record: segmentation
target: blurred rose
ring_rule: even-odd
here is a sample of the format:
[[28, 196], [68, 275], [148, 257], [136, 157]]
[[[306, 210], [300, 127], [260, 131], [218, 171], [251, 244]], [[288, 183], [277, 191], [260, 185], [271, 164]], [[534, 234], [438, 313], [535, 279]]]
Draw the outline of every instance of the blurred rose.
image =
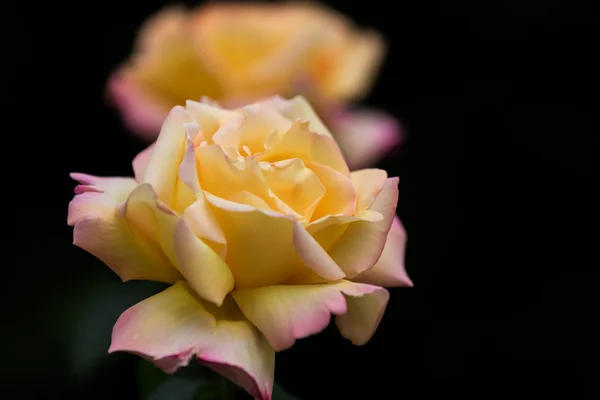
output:
[[193, 10], [178, 7], [165, 9], [148, 21], [141, 30], [131, 60], [116, 71], [109, 81], [108, 92], [113, 103], [119, 108], [128, 127], [150, 141], [155, 139], [165, 116], [174, 105], [182, 105], [185, 100], [208, 97], [228, 107], [241, 105], [276, 94], [291, 96], [300, 93], [310, 98], [333, 131], [352, 170], [374, 163], [386, 152], [398, 144], [401, 138], [401, 130], [394, 118], [382, 113], [356, 112], [345, 109], [349, 102], [363, 96], [370, 89], [383, 58], [385, 42], [376, 32], [360, 31], [345, 17], [314, 3], [237, 3], [205, 4]]
[[71, 176], [79, 182], [69, 208], [68, 223], [74, 226], [74, 243], [108, 264], [124, 281], [139, 279], [163, 281], [174, 285], [124, 312], [114, 327], [110, 351], [127, 351], [145, 356], [169, 373], [188, 363], [193, 356], [239, 384], [258, 399], [270, 399], [273, 382], [274, 352], [291, 347], [295, 340], [324, 330], [334, 313], [340, 333], [358, 346], [367, 342], [379, 324], [390, 294], [380, 286], [411, 286], [403, 265], [406, 235], [395, 213], [398, 197], [398, 178], [388, 178], [384, 170], [370, 169], [350, 172], [333, 138], [307, 102], [300, 97], [288, 101], [277, 97], [232, 111], [188, 100], [186, 108], [175, 106], [164, 123], [157, 141], [133, 160], [134, 178], [102, 178], [76, 173]]

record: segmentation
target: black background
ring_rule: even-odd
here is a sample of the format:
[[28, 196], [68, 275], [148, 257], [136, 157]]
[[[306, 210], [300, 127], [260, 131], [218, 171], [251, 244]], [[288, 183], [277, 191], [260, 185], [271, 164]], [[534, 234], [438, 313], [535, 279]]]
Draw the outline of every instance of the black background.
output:
[[[592, 175], [593, 137], [598, 132], [597, 41], [592, 37], [597, 15], [590, 5], [575, 2], [512, 0], [508, 1], [398, 2], [326, 2], [354, 19], [359, 25], [379, 29], [389, 41], [389, 55], [371, 96], [362, 103], [396, 114], [407, 128], [408, 143], [378, 165], [401, 177], [398, 213], [409, 232], [407, 267], [416, 287], [393, 290], [388, 310], [375, 336], [365, 347], [354, 347], [331, 327], [277, 356], [276, 378], [286, 389], [304, 399], [418, 399], [597, 398], [597, 360], [592, 357], [598, 311], [594, 296], [598, 285], [598, 263], [592, 261], [592, 189], [598, 182]], [[66, 212], [74, 184], [67, 175], [71, 170], [100, 175], [132, 175], [130, 161], [145, 145], [126, 133], [115, 111], [104, 103], [104, 84], [111, 70], [128, 56], [137, 27], [164, 4], [158, 1], [28, 2], [26, 13], [5, 23], [16, 26], [7, 37], [25, 57], [17, 56], [17, 79], [7, 76], [23, 100], [9, 117], [17, 117], [4, 148], [5, 174], [18, 181], [4, 193], [14, 225], [8, 230], [3, 295], [1, 398], [138, 399], [137, 357], [125, 354], [106, 355], [113, 322], [126, 307], [159, 290], [161, 285], [120, 282], [117, 276], [88, 254], [72, 245], [72, 228], [66, 227]], [[24, 58], [33, 69], [19, 68]]]

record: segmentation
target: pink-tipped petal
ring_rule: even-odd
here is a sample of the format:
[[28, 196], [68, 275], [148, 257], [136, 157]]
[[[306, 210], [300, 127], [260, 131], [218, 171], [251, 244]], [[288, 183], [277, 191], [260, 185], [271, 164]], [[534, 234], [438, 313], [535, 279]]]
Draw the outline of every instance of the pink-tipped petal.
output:
[[413, 284], [406, 271], [405, 266], [405, 252], [407, 237], [406, 232], [399, 218], [395, 217], [386, 242], [384, 249], [380, 258], [374, 267], [358, 275], [353, 281], [388, 287], [408, 286], [412, 288]]
[[274, 372], [274, 351], [265, 338], [241, 313], [230, 297], [219, 308], [196, 297], [187, 283], [180, 281], [166, 290], [143, 301], [126, 310], [119, 318], [113, 329], [112, 342], [108, 352], [125, 351], [141, 355], [151, 360], [167, 373], [174, 373], [179, 367], [188, 365], [194, 356], [201, 362], [245, 388], [257, 400], [270, 400], [273, 386]]
[[78, 193], [69, 205], [68, 224], [74, 226], [74, 244], [96, 256], [120, 276], [123, 281], [141, 279], [159, 281], [170, 283], [176, 281], [180, 276], [160, 247], [155, 241], [145, 236], [141, 236], [131, 222], [116, 211], [136, 190], [136, 182], [130, 178], [100, 178], [82, 174], [71, 174], [72, 178], [80, 182]]
[[146, 169], [151, 157], [154, 148], [154, 144], [152, 144], [136, 155], [132, 162], [132, 166], [134, 173], [135, 180], [139, 183], [141, 183]]
[[330, 323], [331, 314], [338, 315], [336, 321], [342, 335], [356, 344], [364, 344], [369, 340], [378, 325], [388, 300], [389, 295], [384, 288], [341, 280], [335, 283], [307, 285], [280, 285], [254, 289], [234, 290], [233, 297], [244, 314], [266, 337], [277, 352], [292, 347], [296, 340], [315, 334], [323, 330]]
[[159, 133], [162, 124], [167, 114], [169, 109], [140, 88], [130, 79], [128, 75], [121, 70], [117, 70], [112, 74], [107, 85], [107, 96], [109, 101], [118, 109], [127, 128], [144, 140], [148, 142], [155, 140]]
[[373, 267], [381, 255], [394, 218], [398, 199], [398, 186], [399, 178], [388, 178], [370, 208], [357, 217], [363, 216], [363, 219], [332, 217], [326, 218], [310, 225], [307, 230], [314, 236], [316, 240], [324, 246], [331, 257], [341, 269], [345, 272], [347, 279], [352, 279], [361, 273]]
[[386, 154], [402, 143], [404, 139], [404, 134], [398, 121], [392, 116], [374, 110], [358, 110], [350, 112], [342, 112], [332, 120], [332, 128], [335, 133], [335, 137], [345, 156], [351, 170], [360, 169], [374, 164]]

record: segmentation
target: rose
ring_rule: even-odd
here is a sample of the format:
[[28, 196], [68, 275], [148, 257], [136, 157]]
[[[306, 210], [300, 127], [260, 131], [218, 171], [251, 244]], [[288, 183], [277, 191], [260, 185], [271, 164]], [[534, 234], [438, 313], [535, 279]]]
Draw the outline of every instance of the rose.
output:
[[359, 31], [343, 16], [314, 3], [250, 4], [205, 4], [189, 11], [181, 7], [164, 9], [141, 28], [132, 59], [113, 74], [108, 85], [109, 98], [120, 110], [125, 122], [131, 130], [150, 140], [154, 140], [168, 111], [187, 99], [197, 99], [206, 96], [228, 107], [244, 104], [275, 94], [294, 95], [303, 94], [311, 99], [332, 129], [352, 169], [369, 165], [398, 144], [401, 137], [399, 124], [394, 118], [381, 112], [348, 109], [349, 102], [362, 96], [369, 90], [383, 58], [385, 41], [373, 31]]
[[274, 352], [289, 348], [297, 340], [325, 329], [333, 313], [341, 334], [358, 345], [368, 342], [383, 314], [389, 295], [382, 286], [412, 286], [402, 264], [406, 235], [395, 213], [398, 195], [398, 178], [388, 178], [385, 171], [371, 168], [350, 173], [333, 138], [307, 102], [300, 96], [289, 101], [277, 97], [235, 110], [227, 110], [207, 103], [187, 102], [186, 108], [178, 106], [170, 110], [157, 141], [133, 160], [134, 178], [104, 178], [81, 174], [71, 174], [79, 183], [69, 207], [68, 223], [74, 226], [74, 244], [98, 257], [125, 281], [142, 279], [171, 283], [172, 287], [129, 308], [116, 322], [109, 351], [127, 351], [142, 355], [167, 372], [173, 372], [196, 356], [198, 360], [233, 380], [258, 399], [270, 399], [273, 384]]

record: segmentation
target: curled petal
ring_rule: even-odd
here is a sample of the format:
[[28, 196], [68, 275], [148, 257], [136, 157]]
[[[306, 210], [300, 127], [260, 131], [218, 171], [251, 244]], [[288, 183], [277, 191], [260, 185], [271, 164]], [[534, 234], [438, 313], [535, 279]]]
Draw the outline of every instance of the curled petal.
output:
[[135, 179], [138, 183], [141, 183], [147, 166], [150, 160], [154, 146], [154, 144], [152, 144], [139, 153], [133, 160], [132, 165], [134, 173]]
[[[278, 284], [305, 272], [308, 268], [326, 279], [338, 279], [345, 276], [340, 269], [306, 231], [301, 227], [295, 227], [297, 223], [293, 217], [222, 199], [206, 192], [206, 198], [217, 221], [227, 239], [227, 252], [226, 261], [234, 276], [236, 288], [251, 288]], [[303, 232], [294, 233], [294, 229], [302, 229]]]
[[336, 139], [345, 156], [351, 170], [362, 168], [372, 165], [381, 159], [386, 154], [402, 143], [404, 135], [399, 123], [394, 117], [380, 112], [369, 110], [360, 110], [349, 112], [344, 112], [331, 120], [332, 128], [336, 134]]
[[154, 362], [167, 373], [174, 373], [179, 367], [188, 365], [194, 355], [201, 362], [245, 388], [251, 395], [260, 400], [271, 400], [274, 375], [274, 351], [261, 333], [250, 323], [246, 320], [232, 300], [225, 301], [221, 307], [216, 307], [197, 298], [186, 283], [180, 281], [168, 289], [137, 304], [125, 311], [119, 318], [113, 329], [112, 341], [109, 352], [122, 351], [130, 352], [144, 356]]
[[327, 166], [348, 177], [350, 176], [349, 170], [345, 160], [335, 141], [331, 137], [315, 133], [309, 130], [309, 123], [305, 121], [297, 120], [286, 133], [273, 135], [268, 139], [265, 145], [266, 150], [259, 158], [260, 161], [272, 162], [295, 158], [300, 158], [306, 163], [313, 163]]
[[390, 228], [394, 218], [398, 199], [398, 178], [388, 178], [375, 200], [368, 210], [353, 218], [341, 218], [334, 216], [325, 218], [310, 225], [307, 229], [313, 236], [327, 251], [335, 262], [345, 272], [347, 279], [351, 279], [374, 266], [383, 251]]
[[375, 265], [370, 269], [363, 272], [353, 279], [353, 281], [388, 287], [407, 286], [411, 287], [413, 284], [406, 271], [405, 266], [405, 250], [407, 237], [406, 232], [399, 218], [395, 217], [391, 228], [383, 251], [381, 256]]
[[287, 100], [279, 96], [275, 96], [264, 102], [272, 106], [293, 122], [299, 119], [308, 122], [310, 131], [333, 138], [332, 134], [322, 121], [313, 108], [305, 98], [301, 96], [297, 96], [291, 99]]
[[123, 281], [140, 279], [160, 281], [169, 283], [173, 282], [181, 277], [161, 248], [155, 237], [149, 237], [146, 232], [142, 232], [124, 216], [117, 213], [117, 207], [135, 191], [136, 183], [132, 178], [100, 178], [82, 174], [72, 174], [72, 177], [81, 183], [80, 188], [75, 190], [80, 193], [69, 203], [68, 225], [74, 225], [74, 244], [96, 256], [120, 276]]
[[313, 218], [318, 219], [330, 215], [336, 215], [341, 214], [346, 215], [350, 215], [354, 214], [357, 196], [352, 180], [343, 174], [325, 165], [314, 163], [307, 164], [318, 177], [326, 189], [325, 194], [314, 211]]
[[123, 121], [127, 128], [148, 142], [155, 140], [159, 133], [160, 129], [165, 117], [168, 113], [169, 108], [155, 96], [148, 93], [137, 83], [131, 78], [131, 73], [124, 68], [121, 68], [112, 74], [107, 85], [107, 93], [108, 101], [119, 110]]
[[181, 188], [178, 186], [185, 186], [180, 181], [178, 177], [178, 170], [184, 154], [186, 142], [186, 136], [185, 123], [194, 122], [192, 115], [180, 106], [176, 106], [171, 110], [162, 127], [160, 133], [146, 167], [143, 178], [143, 183], [149, 183], [154, 189], [161, 200], [168, 206], [173, 209], [180, 208], [175, 206], [178, 202], [177, 194], [188, 193], [188, 202], [190, 201], [189, 196], [193, 197], [187, 188]]
[[357, 194], [355, 213], [360, 214], [369, 208], [373, 203], [385, 184], [388, 177], [385, 170], [377, 169], [363, 169], [351, 173], [351, 178]]
[[303, 338], [322, 331], [329, 324], [331, 314], [337, 315], [336, 322], [343, 336], [349, 339], [355, 344], [361, 345], [367, 342], [376, 330], [385, 309], [389, 296], [388, 292], [383, 288], [343, 280], [335, 283], [308, 285], [281, 285], [250, 289], [233, 290], [232, 296], [244, 314], [266, 337], [277, 352], [291, 347], [297, 339]]

